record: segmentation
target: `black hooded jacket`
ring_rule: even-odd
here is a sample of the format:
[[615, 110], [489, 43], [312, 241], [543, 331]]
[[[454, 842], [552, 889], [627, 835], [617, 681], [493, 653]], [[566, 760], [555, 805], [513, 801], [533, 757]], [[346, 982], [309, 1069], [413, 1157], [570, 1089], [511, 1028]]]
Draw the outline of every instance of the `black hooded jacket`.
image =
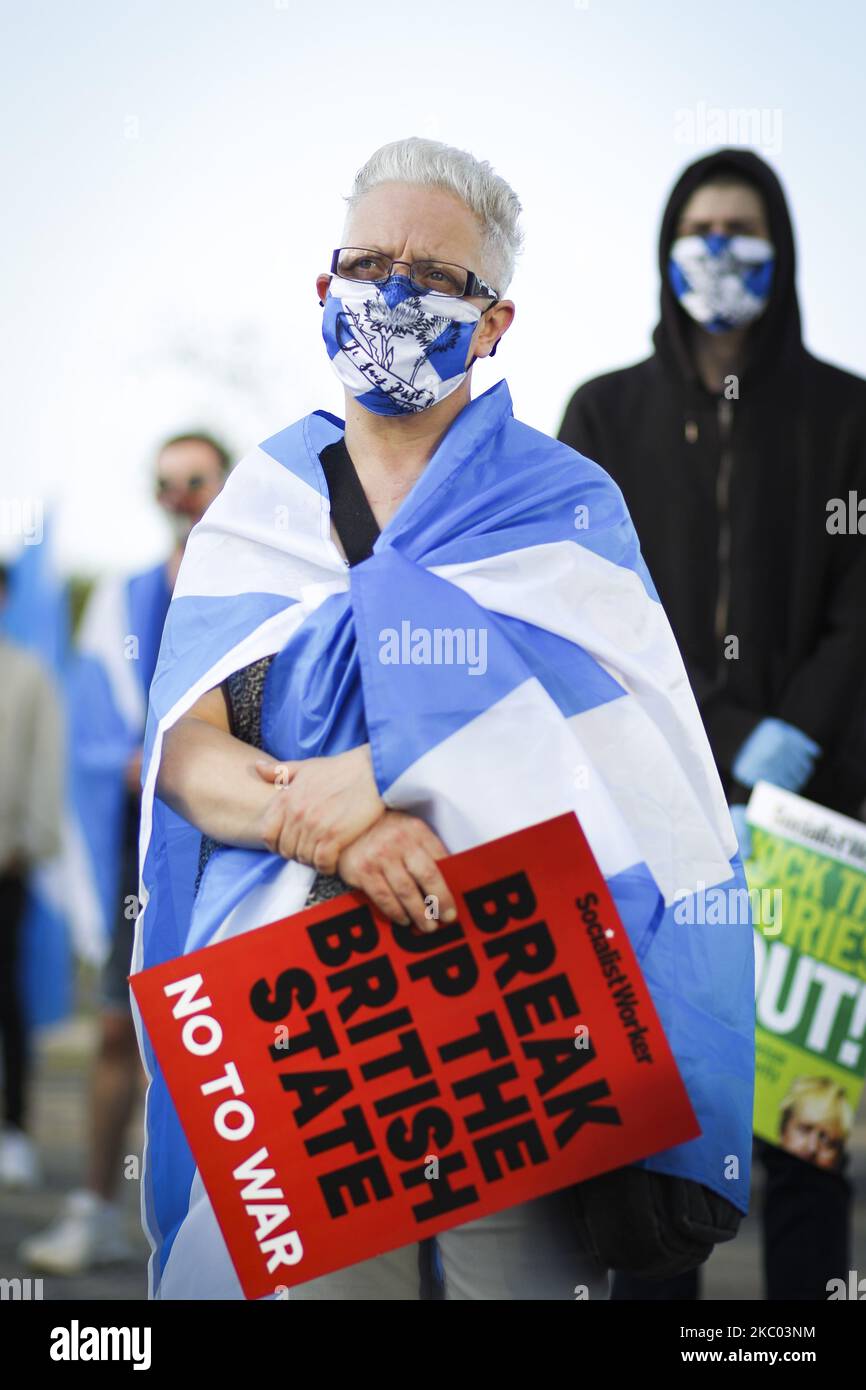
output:
[[[824, 752], [805, 795], [854, 815], [866, 791], [866, 534], [832, 534], [828, 529], [830, 499], [866, 500], [866, 381], [814, 358], [802, 344], [796, 288], [794, 239], [785, 195], [773, 171], [752, 152], [729, 148], [701, 159], [686, 169], [671, 194], [660, 232], [661, 313], [652, 356], [632, 367], [598, 377], [579, 388], [567, 407], [559, 438], [600, 464], [620, 486], [638, 532], [645, 559], [678, 641], [730, 800], [747, 799], [730, 775], [731, 763], [746, 737], [767, 715], [786, 720], [816, 740]], [[668, 254], [685, 201], [709, 175], [721, 169], [740, 172], [763, 193], [777, 259], [768, 307], [750, 328], [737, 384], [718, 397], [707, 391], [698, 375], [689, 349], [691, 323], [667, 282]]]

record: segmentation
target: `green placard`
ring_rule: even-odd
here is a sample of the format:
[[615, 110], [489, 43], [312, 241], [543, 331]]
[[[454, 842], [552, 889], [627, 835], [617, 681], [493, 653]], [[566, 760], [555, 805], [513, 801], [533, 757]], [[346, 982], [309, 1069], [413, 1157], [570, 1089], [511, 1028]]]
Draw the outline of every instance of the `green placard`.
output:
[[823, 1168], [834, 1169], [841, 1163], [866, 1075], [866, 825], [766, 783], [755, 785], [746, 816], [752, 828], [752, 856], [745, 866], [750, 890], [758, 890], [765, 904], [756, 918], [756, 1080], [754, 1129], [757, 1135]]

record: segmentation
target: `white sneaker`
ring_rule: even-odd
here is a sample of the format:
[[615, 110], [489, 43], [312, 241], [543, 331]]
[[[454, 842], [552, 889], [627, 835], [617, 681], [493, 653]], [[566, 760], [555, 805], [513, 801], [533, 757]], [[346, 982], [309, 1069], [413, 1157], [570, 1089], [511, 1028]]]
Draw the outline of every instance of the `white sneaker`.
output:
[[83, 1190], [70, 1194], [57, 1221], [43, 1232], [24, 1241], [19, 1247], [19, 1255], [30, 1267], [54, 1274], [75, 1274], [97, 1266], [131, 1258], [135, 1254], [125, 1234], [123, 1216], [120, 1210], [91, 1191]]
[[17, 1128], [9, 1127], [3, 1130], [0, 1136], [0, 1186], [19, 1189], [35, 1187], [39, 1180], [40, 1172], [36, 1149], [27, 1135]]

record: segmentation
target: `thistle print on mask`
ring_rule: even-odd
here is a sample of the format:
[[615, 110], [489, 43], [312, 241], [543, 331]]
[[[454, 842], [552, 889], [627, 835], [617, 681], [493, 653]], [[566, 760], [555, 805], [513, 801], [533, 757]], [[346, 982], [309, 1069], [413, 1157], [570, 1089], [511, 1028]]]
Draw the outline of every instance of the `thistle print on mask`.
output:
[[407, 277], [395, 276], [380, 286], [333, 277], [323, 315], [323, 336], [336, 374], [358, 402], [373, 413], [384, 415], [418, 413], [451, 394], [465, 378], [469, 345], [481, 312], [465, 300], [445, 301], [442, 296], [418, 294]]

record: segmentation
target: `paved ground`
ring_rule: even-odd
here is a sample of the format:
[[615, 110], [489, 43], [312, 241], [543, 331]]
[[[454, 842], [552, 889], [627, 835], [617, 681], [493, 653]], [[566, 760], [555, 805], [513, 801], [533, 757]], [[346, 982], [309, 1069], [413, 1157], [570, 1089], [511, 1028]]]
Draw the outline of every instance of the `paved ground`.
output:
[[[79, 1183], [83, 1164], [87, 1060], [93, 1045], [93, 1019], [81, 1016], [72, 1024], [43, 1037], [39, 1045], [34, 1110], [34, 1126], [44, 1162], [44, 1184], [38, 1191], [12, 1194], [0, 1192], [0, 1277], [27, 1277], [29, 1272], [15, 1254], [20, 1240], [49, 1223], [59, 1209], [65, 1192]], [[146, 1263], [148, 1248], [140, 1227], [137, 1181], [125, 1181], [123, 1195], [129, 1234], [141, 1256], [130, 1262], [71, 1279], [45, 1277], [43, 1291], [45, 1299], [139, 1300], [146, 1298]], [[758, 1224], [754, 1214], [746, 1220], [736, 1241], [719, 1249], [704, 1269], [704, 1297], [712, 1300], [761, 1299]], [[852, 1148], [852, 1174], [858, 1196], [855, 1221], [854, 1267], [866, 1276], [866, 1114], [859, 1119]], [[134, 1152], [141, 1122], [139, 1118], [130, 1137], [130, 1152]], [[757, 1185], [753, 1210], [760, 1199]]]
[[[93, 1049], [94, 1029], [91, 1018], [79, 1018], [69, 1026], [43, 1034], [38, 1047], [35, 1090], [33, 1097], [33, 1129], [39, 1144], [45, 1179], [39, 1190], [12, 1193], [0, 1191], [0, 1277], [33, 1275], [16, 1255], [19, 1241], [49, 1224], [61, 1207], [65, 1195], [72, 1187], [80, 1186], [84, 1161], [88, 1059]], [[129, 1236], [140, 1253], [137, 1259], [73, 1278], [44, 1277], [44, 1299], [121, 1300], [147, 1299], [146, 1265], [149, 1247], [141, 1229], [138, 1182], [125, 1180], [121, 1196], [126, 1213]], [[135, 1153], [142, 1122], [140, 1115], [131, 1128], [129, 1151]]]

